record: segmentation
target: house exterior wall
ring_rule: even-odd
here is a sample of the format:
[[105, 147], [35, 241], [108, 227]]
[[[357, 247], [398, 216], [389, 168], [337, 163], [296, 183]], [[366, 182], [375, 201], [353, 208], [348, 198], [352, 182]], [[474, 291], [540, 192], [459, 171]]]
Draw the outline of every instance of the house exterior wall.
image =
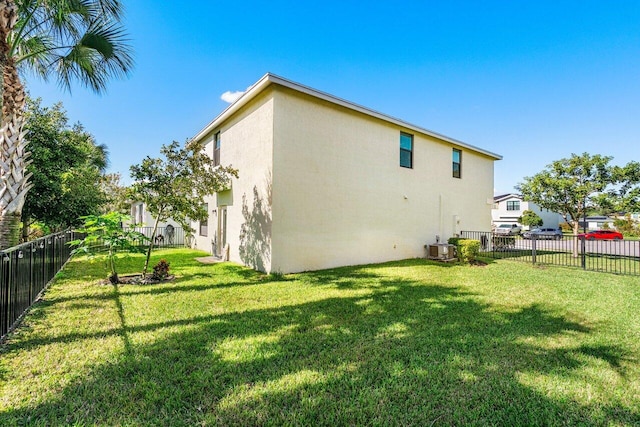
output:
[[[435, 243], [437, 234], [443, 242], [463, 230], [490, 230], [494, 158], [462, 148], [462, 179], [452, 177], [452, 144], [348, 109], [287, 88], [281, 87], [274, 92], [273, 204], [272, 255], [271, 271], [292, 272], [419, 257], [425, 256], [424, 244]], [[401, 131], [414, 135], [413, 169], [404, 168], [399, 166], [399, 144]]]
[[[130, 221], [127, 222], [127, 225], [135, 224], [139, 226], [144, 228], [153, 227], [155, 223], [155, 219], [147, 209], [146, 203], [142, 202], [135, 202], [131, 204], [131, 216]], [[172, 219], [170, 218], [165, 221], [158, 222], [158, 227], [166, 227], [167, 225], [171, 225], [174, 227], [180, 227], [180, 225]]]
[[[216, 252], [223, 257], [262, 271], [271, 271], [271, 178], [273, 150], [273, 113], [274, 103], [271, 89], [267, 89], [251, 102], [218, 127], [204, 137], [206, 142], [205, 149], [209, 155], [213, 156], [215, 134], [220, 131], [220, 165], [231, 166], [239, 170], [239, 179], [232, 179], [231, 189], [205, 198], [209, 213], [206, 236], [201, 235], [199, 223], [195, 222], [191, 225], [195, 230], [192, 246], [212, 253]], [[226, 207], [226, 240], [228, 250], [222, 246], [223, 211]]]

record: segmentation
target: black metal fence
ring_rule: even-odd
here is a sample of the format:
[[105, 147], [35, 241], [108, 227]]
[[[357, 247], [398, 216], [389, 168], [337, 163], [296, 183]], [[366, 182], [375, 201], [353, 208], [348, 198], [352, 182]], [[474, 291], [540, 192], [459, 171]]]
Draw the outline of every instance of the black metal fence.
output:
[[77, 235], [72, 231], [64, 231], [40, 238], [0, 252], [0, 340], [3, 340], [6, 334], [38, 297], [41, 292], [69, 258], [72, 250], [67, 243], [75, 239]]
[[[5, 336], [15, 325], [28, 308], [33, 304], [41, 293], [70, 257], [73, 248], [67, 243], [84, 237], [82, 234], [70, 230], [43, 237], [0, 252], [0, 341], [4, 340]], [[188, 245], [188, 237], [181, 227], [159, 227], [154, 240], [154, 247], [158, 248], [177, 247]], [[135, 227], [134, 230], [139, 232], [150, 238], [152, 233], [153, 227]], [[145, 242], [137, 242], [141, 245], [147, 246]], [[98, 247], [102, 244], [97, 242]]]
[[510, 259], [538, 264], [543, 264], [582, 268], [586, 270], [607, 272], [628, 275], [640, 275], [640, 241], [634, 240], [587, 240], [577, 235], [564, 235], [559, 238], [544, 239], [533, 234], [528, 240], [519, 235], [515, 236], [497, 235], [491, 232], [471, 231], [463, 231], [460, 237], [481, 241], [481, 255], [495, 259]]
[[[187, 233], [185, 233], [184, 229], [180, 227], [167, 226], [165, 227], [158, 227], [153, 243], [154, 247], [162, 248], [167, 247], [179, 247], [188, 246], [189, 240]], [[134, 226], [127, 229], [139, 232], [150, 239], [153, 231], [153, 227], [143, 227]]]

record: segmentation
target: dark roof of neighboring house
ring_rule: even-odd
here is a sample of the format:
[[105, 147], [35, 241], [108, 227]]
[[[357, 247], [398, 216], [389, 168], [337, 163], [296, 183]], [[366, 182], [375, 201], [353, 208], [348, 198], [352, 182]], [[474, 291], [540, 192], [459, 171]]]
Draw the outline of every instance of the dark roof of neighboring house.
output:
[[498, 202], [502, 201], [506, 199], [513, 198], [517, 198], [521, 200], [522, 201], [523, 199], [521, 195], [519, 194], [513, 193], [509, 193], [507, 194], [506, 194], [494, 196], [494, 202]]
[[368, 108], [300, 84], [294, 82], [270, 73], [267, 73], [253, 85], [242, 95], [192, 138], [198, 140], [204, 137], [259, 94], [266, 88], [273, 84], [279, 85], [349, 109], [390, 123], [398, 125], [407, 129], [430, 136], [455, 145], [464, 148], [483, 154], [495, 160], [501, 160], [502, 156], [475, 146], [466, 143], [409, 123], [402, 120], [376, 111]]

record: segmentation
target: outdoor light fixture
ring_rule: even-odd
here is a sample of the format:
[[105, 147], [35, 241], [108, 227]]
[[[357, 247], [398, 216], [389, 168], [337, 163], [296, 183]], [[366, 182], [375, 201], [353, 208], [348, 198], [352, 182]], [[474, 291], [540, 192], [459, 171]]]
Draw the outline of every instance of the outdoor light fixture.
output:
[[10, 260], [9, 256], [5, 253], [3, 259], [4, 262], [9, 262]]
[[18, 256], [19, 259], [25, 258], [24, 257], [23, 251], [19, 251], [17, 256]]
[[44, 241], [41, 241], [39, 246], [40, 248], [44, 248]]

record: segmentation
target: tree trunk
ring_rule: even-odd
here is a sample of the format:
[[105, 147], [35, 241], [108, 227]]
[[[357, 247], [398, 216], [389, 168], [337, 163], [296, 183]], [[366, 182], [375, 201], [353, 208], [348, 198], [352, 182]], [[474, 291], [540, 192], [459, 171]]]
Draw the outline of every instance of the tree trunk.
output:
[[21, 114], [16, 114], [7, 122], [3, 122], [0, 131], [0, 236], [4, 239], [0, 241], [0, 248], [5, 248], [17, 245], [19, 241], [19, 231], [15, 233], [11, 230], [3, 228], [5, 224], [12, 224], [13, 219], [4, 221], [5, 217], [17, 218], [19, 223], [27, 192], [33, 186], [29, 183], [30, 173], [26, 173], [27, 161], [29, 154], [26, 150], [26, 142], [22, 128], [25, 117]]
[[21, 221], [20, 214], [13, 213], [0, 216], [0, 249], [7, 249], [11, 247], [16, 245], [19, 240], [20, 224]]
[[580, 238], [578, 237], [579, 229], [579, 222], [574, 220], [572, 226], [573, 230], [574, 237], [573, 252], [573, 257], [576, 258], [579, 256], [579, 246]]
[[30, 229], [30, 220], [29, 216], [23, 213], [21, 218], [22, 224], [22, 235], [21, 242], [25, 242], [29, 241]]
[[153, 244], [157, 230], [159, 222], [160, 217], [159, 214], [155, 221], [154, 226], [147, 251], [145, 263], [142, 275], [143, 280], [144, 279], [148, 270], [149, 263]]
[[0, 248], [6, 249], [17, 244], [19, 240], [19, 222], [26, 195], [31, 186], [28, 181], [30, 177], [26, 172], [28, 153], [26, 149], [25, 133], [23, 133], [25, 96], [24, 89], [19, 77], [14, 59], [10, 54], [11, 48], [8, 42], [8, 37], [12, 32], [18, 17], [15, 2], [11, 0], [0, 0], [0, 71], [2, 75], [2, 87], [0, 92], [2, 112], [0, 132]]

